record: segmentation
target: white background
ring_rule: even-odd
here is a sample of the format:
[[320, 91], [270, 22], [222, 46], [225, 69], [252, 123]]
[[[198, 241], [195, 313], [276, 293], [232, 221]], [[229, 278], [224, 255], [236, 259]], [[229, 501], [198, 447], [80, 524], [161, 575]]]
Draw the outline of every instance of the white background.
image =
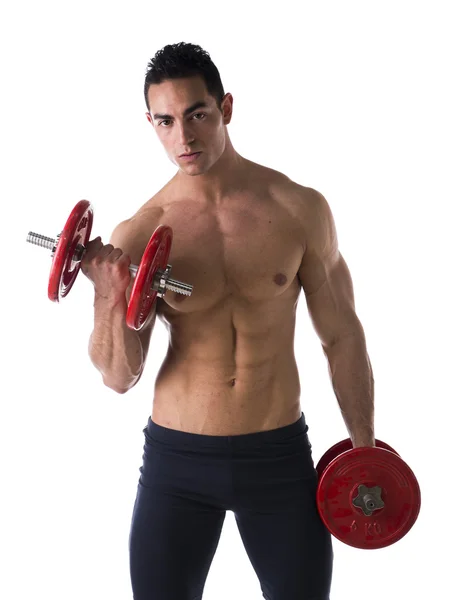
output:
[[[128, 560], [128, 537], [144, 441], [142, 431], [151, 412], [154, 380], [167, 348], [167, 333], [158, 321], [145, 374], [137, 387], [123, 397], [104, 387], [86, 352], [93, 323], [93, 288], [81, 273], [67, 300], [57, 306], [46, 299], [50, 254], [24, 242], [29, 229], [53, 236], [60, 232], [72, 207], [81, 197], [92, 201], [95, 211], [93, 234], [107, 239], [118, 222], [128, 217], [165, 184], [175, 171], [145, 117], [143, 86], [147, 62], [165, 44], [184, 41], [203, 45], [219, 69], [226, 92], [234, 95], [234, 115], [229, 130], [235, 149], [245, 157], [283, 172], [296, 181], [319, 190], [328, 200], [335, 217], [341, 250], [353, 276], [357, 313], [363, 324], [376, 382], [376, 436], [394, 446], [415, 472], [422, 488], [422, 512], [412, 531], [396, 545], [377, 551], [356, 550], [334, 540], [335, 561], [331, 598], [445, 598], [448, 585], [446, 550], [440, 546], [447, 537], [450, 391], [448, 385], [450, 325], [448, 311], [450, 167], [450, 22], [446, 15], [447, 2], [177, 2], [6, 2], [0, 18], [1, 173], [3, 271], [1, 296], [3, 320], [0, 458], [1, 464], [1, 559], [0, 596], [5, 599], [131, 600]], [[302, 386], [302, 406], [308, 421], [315, 462], [327, 448], [347, 435], [329, 379], [326, 360], [310, 322], [302, 294], [298, 312], [296, 351]], [[228, 514], [205, 588], [204, 600], [261, 599], [259, 584], [246, 555], [232, 513]]]

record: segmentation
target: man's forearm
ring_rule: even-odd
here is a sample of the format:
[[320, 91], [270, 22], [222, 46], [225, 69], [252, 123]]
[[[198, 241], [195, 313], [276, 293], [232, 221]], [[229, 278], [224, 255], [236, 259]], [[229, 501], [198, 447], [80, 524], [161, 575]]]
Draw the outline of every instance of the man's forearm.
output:
[[127, 306], [125, 295], [121, 303], [111, 304], [106, 300], [96, 297], [94, 304], [94, 328], [89, 341], [89, 354], [93, 363], [102, 375], [104, 383], [119, 393], [124, 393], [136, 384], [142, 373], [144, 358], [141, 341], [137, 332], [128, 328], [125, 319]]
[[374, 381], [371, 363], [367, 352], [364, 334], [359, 332], [354, 335], [349, 335], [338, 340], [335, 344], [324, 350], [329, 363], [329, 370], [333, 388], [339, 404], [345, 423], [354, 446], [375, 445], [374, 426]]

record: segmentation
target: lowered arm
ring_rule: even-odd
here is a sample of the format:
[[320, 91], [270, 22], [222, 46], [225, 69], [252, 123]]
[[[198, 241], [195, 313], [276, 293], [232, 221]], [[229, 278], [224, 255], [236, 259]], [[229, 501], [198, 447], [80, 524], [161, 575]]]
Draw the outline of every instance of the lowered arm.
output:
[[332, 385], [346, 426], [354, 446], [375, 446], [374, 427], [374, 380], [371, 364], [367, 351], [364, 331], [355, 311], [353, 286], [350, 272], [344, 259], [339, 251], [335, 223], [329, 206], [324, 196], [313, 190], [307, 189], [307, 199], [306, 248], [298, 274], [304, 289], [308, 311], [315, 330], [319, 337], [328, 362]]

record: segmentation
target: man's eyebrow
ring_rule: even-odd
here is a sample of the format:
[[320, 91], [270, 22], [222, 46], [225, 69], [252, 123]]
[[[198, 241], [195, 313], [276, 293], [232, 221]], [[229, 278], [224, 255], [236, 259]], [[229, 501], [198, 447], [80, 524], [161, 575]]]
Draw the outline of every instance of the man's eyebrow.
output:
[[[191, 106], [186, 109], [183, 113], [184, 118], [185, 117], [189, 114], [195, 110], [199, 108], [207, 108], [207, 104], [203, 101], [198, 101]], [[162, 119], [164, 120], [169, 119], [167, 120], [173, 119], [173, 116], [168, 114], [155, 113], [153, 117], [156, 120]]]

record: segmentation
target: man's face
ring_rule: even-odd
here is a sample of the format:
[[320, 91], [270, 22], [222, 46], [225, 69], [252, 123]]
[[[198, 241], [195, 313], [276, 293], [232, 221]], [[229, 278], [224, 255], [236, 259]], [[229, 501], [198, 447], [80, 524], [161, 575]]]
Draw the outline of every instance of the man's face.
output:
[[[226, 139], [226, 126], [231, 120], [233, 97], [227, 93], [221, 104], [222, 112], [218, 107], [214, 98], [209, 95], [202, 77], [193, 77], [166, 81], [160, 84], [154, 84], [149, 87], [148, 98], [151, 113], [146, 113], [149, 121], [153, 126], [171, 161], [187, 174], [192, 175], [198, 175], [206, 173], [216, 162], [221, 156], [224, 151]], [[198, 153], [193, 159], [182, 159], [183, 154]]]

